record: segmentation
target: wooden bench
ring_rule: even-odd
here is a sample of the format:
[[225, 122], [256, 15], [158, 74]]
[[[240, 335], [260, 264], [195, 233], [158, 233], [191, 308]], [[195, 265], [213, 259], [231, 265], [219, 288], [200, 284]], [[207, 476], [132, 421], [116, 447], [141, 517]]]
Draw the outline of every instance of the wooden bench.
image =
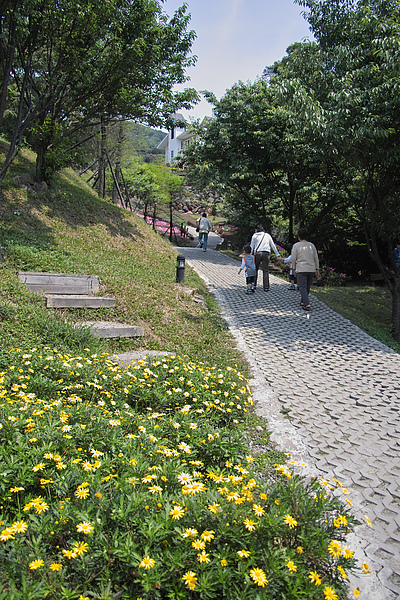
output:
[[384, 280], [384, 278], [381, 273], [378, 273], [374, 274], [370, 274], [370, 282], [374, 283], [375, 284], [377, 282], [383, 282]]

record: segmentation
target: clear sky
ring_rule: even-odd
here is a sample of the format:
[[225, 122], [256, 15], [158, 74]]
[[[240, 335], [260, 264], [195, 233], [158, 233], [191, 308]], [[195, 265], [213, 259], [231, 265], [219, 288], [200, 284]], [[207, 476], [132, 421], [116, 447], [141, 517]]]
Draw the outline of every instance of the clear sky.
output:
[[[288, 46], [307, 37], [313, 39], [308, 26], [301, 14], [303, 8], [291, 0], [187, 0], [188, 11], [191, 15], [190, 29], [195, 30], [197, 37], [192, 47], [194, 55], [198, 56], [196, 65], [187, 71], [190, 81], [183, 87], [194, 87], [197, 91], [210, 90], [220, 99], [226, 91], [239, 81], [254, 82], [262, 73], [265, 67], [284, 57]], [[191, 117], [200, 118], [211, 115], [211, 106], [204, 100], [191, 111], [180, 111], [187, 120]], [[183, 0], [164, 0], [163, 10], [170, 15], [183, 4]]]

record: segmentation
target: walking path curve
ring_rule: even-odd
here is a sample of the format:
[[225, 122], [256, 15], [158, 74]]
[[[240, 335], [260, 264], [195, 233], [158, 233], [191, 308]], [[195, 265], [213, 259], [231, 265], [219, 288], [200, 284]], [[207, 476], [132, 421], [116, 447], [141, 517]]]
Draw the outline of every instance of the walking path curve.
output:
[[[363, 523], [348, 540], [360, 560], [368, 562], [372, 573], [354, 579], [354, 585], [359, 586], [363, 600], [394, 600], [400, 598], [400, 423], [399, 419], [400, 397], [400, 355], [374, 339], [311, 295], [312, 310], [309, 314], [299, 308], [299, 292], [288, 290], [288, 282], [271, 275], [271, 290], [265, 293], [260, 286], [253, 295], [246, 294], [244, 274], [238, 275], [240, 263], [212, 249], [205, 253], [199, 248], [178, 248], [188, 263], [204, 280], [220, 306], [239, 347], [250, 362], [254, 376], [251, 384], [257, 412], [268, 420], [268, 427], [280, 450], [291, 452], [294, 460], [303, 463], [302, 474], [338, 479], [350, 495], [356, 515]], [[373, 528], [369, 527], [363, 515], [372, 520]]]

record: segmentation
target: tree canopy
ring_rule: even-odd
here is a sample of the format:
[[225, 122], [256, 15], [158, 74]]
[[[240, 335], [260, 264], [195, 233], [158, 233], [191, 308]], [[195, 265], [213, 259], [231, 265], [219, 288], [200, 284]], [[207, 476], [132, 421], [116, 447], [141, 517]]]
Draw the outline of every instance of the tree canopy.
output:
[[195, 90], [189, 88], [181, 92], [173, 91], [174, 86], [187, 80], [185, 70], [195, 62], [195, 57], [189, 53], [196, 34], [187, 29], [190, 18], [185, 3], [170, 19], [161, 9], [161, 0], [104, 0], [100, 3], [95, 0], [60, 0], [56, 3], [52, 0], [6, 0], [0, 18], [0, 59], [3, 78], [0, 99], [0, 123], [10, 142], [10, 151], [0, 172], [0, 183], [29, 131], [31, 144], [38, 154], [38, 179], [44, 175], [43, 163], [46, 152], [62, 138], [99, 119], [125, 118], [152, 125], [164, 124], [171, 114], [181, 107], [189, 108], [197, 98]]

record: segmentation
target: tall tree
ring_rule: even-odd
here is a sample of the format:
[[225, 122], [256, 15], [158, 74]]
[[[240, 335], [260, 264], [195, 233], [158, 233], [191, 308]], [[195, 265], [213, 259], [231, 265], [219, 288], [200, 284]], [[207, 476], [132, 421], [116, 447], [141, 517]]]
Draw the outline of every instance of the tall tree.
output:
[[321, 98], [327, 117], [327, 139], [341, 176], [342, 184], [352, 208], [358, 216], [364, 230], [368, 251], [382, 275], [392, 295], [393, 303], [392, 316], [394, 336], [400, 340], [400, 269], [396, 267], [393, 258], [393, 248], [400, 235], [400, 213], [399, 209], [400, 183], [400, 8], [398, 0], [298, 0], [300, 4], [306, 7], [305, 17], [309, 23], [323, 55], [323, 73], [329, 82], [331, 91], [327, 98]]
[[159, 124], [179, 107], [189, 107], [198, 96], [192, 88], [181, 92], [173, 92], [174, 84], [186, 82], [185, 69], [196, 61], [190, 53], [195, 34], [187, 29], [189, 18], [184, 4], [170, 20], [161, 10], [161, 0], [83, 0], [78, 4], [72, 0], [18, 0], [14, 3], [7, 2], [0, 19], [2, 37], [1, 54], [3, 77], [0, 102], [11, 86], [16, 93], [15, 107], [9, 154], [0, 172], [0, 183], [23, 141], [27, 131], [35, 124], [30, 141], [39, 154], [37, 174], [40, 179], [45, 173], [45, 158], [47, 150], [56, 142], [54, 131], [68, 132], [100, 118], [122, 117], [139, 120], [152, 125]]
[[319, 106], [304, 87], [287, 78], [269, 78], [250, 84], [239, 83], [232, 87], [219, 102], [210, 97], [214, 105], [214, 116], [205, 129], [197, 127], [196, 131], [197, 141], [185, 151], [182, 160], [188, 170], [189, 178], [198, 177], [204, 183], [212, 183], [219, 186], [228, 202], [241, 220], [241, 227], [248, 227], [260, 221], [269, 226], [287, 220], [286, 243], [292, 245], [297, 227], [305, 222], [315, 229], [328, 217], [329, 212], [338, 206], [337, 195], [328, 191], [331, 173], [320, 168], [323, 152], [321, 145], [316, 143], [322, 129]]

